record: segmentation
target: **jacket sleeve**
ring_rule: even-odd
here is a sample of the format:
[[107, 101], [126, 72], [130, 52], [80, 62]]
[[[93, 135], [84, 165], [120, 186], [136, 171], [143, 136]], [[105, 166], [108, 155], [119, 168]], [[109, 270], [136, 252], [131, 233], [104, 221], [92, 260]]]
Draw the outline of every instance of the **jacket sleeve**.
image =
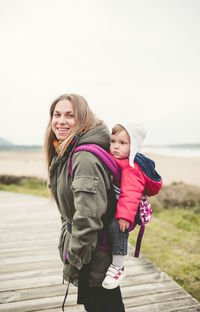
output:
[[133, 223], [138, 207], [140, 200], [145, 188], [145, 181], [143, 176], [141, 172], [137, 167], [131, 168], [130, 167], [122, 170], [121, 179], [121, 187], [120, 196], [118, 201], [117, 208], [116, 219], [120, 219], [121, 218]]
[[68, 257], [68, 262], [80, 270], [83, 264], [89, 263], [93, 253], [97, 245], [98, 235], [98, 231], [103, 228], [102, 216], [106, 213], [107, 207], [107, 189], [109, 186], [109, 180], [99, 160], [92, 154], [86, 151], [82, 151], [75, 154], [73, 159], [72, 188], [74, 199], [75, 212], [73, 217], [72, 232], [69, 244]]

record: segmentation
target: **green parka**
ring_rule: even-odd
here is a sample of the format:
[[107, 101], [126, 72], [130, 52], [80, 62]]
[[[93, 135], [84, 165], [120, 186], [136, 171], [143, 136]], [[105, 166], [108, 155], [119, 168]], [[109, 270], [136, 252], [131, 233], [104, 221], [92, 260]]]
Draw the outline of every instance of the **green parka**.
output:
[[[69, 174], [69, 162], [66, 155], [60, 158], [56, 155], [53, 157], [50, 168], [50, 186], [53, 192], [61, 217], [62, 224], [59, 245], [59, 252], [64, 265], [63, 273], [64, 279], [78, 286], [79, 272], [83, 265], [89, 263], [89, 286], [100, 286], [105, 276], [107, 269], [111, 262], [111, 254], [97, 247], [98, 238], [100, 233], [104, 227], [104, 219], [109, 205], [111, 204], [108, 195], [111, 188], [111, 179], [106, 169], [99, 159], [93, 154], [87, 151], [80, 151], [73, 154], [72, 171], [72, 175]], [[76, 146], [90, 143], [97, 144], [107, 150], [109, 149], [110, 139], [109, 131], [106, 126], [103, 124], [95, 128], [88, 130], [84, 135], [79, 138]], [[70, 233], [67, 227], [67, 223], [71, 225], [72, 232]], [[69, 263], [65, 264], [65, 255], [68, 250], [67, 256]]]

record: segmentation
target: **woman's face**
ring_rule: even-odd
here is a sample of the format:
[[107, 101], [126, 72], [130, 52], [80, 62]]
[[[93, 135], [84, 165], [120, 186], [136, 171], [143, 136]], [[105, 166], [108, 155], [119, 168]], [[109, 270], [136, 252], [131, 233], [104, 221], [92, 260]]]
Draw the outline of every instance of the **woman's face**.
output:
[[57, 139], [62, 141], [66, 139], [68, 137], [75, 126], [75, 118], [74, 109], [72, 103], [68, 100], [60, 100], [56, 105], [53, 113], [52, 122], [52, 130], [54, 133]]

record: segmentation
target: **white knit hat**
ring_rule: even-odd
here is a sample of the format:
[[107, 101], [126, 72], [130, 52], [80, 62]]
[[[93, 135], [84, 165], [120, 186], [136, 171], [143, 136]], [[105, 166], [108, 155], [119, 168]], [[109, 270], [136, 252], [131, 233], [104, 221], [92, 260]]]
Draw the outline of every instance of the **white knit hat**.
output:
[[136, 153], [140, 152], [143, 144], [143, 142], [146, 136], [147, 132], [143, 123], [139, 121], [133, 120], [135, 121], [130, 120], [126, 120], [118, 123], [125, 128], [128, 133], [130, 137], [130, 149], [129, 162], [130, 166], [134, 167], [134, 161], [136, 154]]

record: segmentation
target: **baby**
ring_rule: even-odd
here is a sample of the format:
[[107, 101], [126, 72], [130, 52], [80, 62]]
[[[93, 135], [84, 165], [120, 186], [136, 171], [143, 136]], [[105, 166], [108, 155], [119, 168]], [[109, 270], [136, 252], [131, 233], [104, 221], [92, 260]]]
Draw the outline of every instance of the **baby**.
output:
[[116, 194], [118, 201], [116, 214], [109, 227], [108, 234], [111, 247], [112, 257], [112, 263], [109, 267], [102, 285], [105, 289], [112, 289], [117, 287], [124, 276], [124, 260], [127, 253], [127, 249], [129, 232], [128, 231], [129, 227], [134, 221], [142, 195], [152, 196], [158, 193], [162, 185], [162, 179], [155, 170], [155, 165], [152, 160], [139, 153], [146, 135], [146, 131], [142, 123], [135, 121], [127, 121], [113, 127], [111, 138], [110, 153], [117, 163], [121, 170], [121, 189]]

